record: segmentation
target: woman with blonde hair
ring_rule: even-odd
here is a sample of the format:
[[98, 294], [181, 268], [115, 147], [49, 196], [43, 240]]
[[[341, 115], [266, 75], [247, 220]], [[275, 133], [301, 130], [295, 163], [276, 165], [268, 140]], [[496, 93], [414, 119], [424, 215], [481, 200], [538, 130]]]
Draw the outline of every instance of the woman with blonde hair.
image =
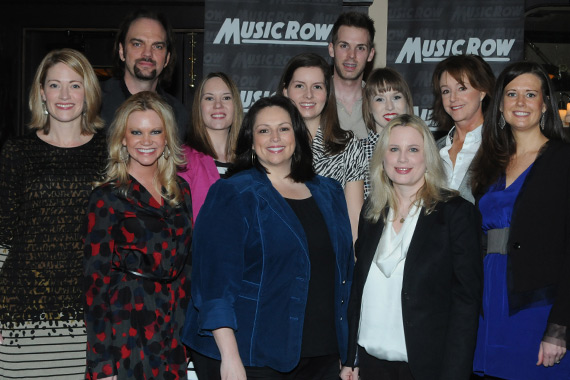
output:
[[30, 90], [29, 107], [31, 112], [30, 133], [7, 141], [2, 150], [0, 162], [0, 248], [7, 249], [0, 259], [3, 265], [0, 271], [0, 370], [0, 378], [23, 379], [46, 377], [61, 379], [80, 379], [84, 377], [86, 339], [83, 318], [83, 292], [81, 227], [93, 181], [97, 180], [105, 164], [106, 153], [104, 132], [96, 132], [103, 126], [98, 114], [101, 102], [101, 93], [96, 75], [85, 56], [79, 52], [71, 49], [59, 49], [47, 54], [38, 67]]
[[190, 295], [190, 275], [187, 263], [192, 235], [191, 202], [188, 184], [176, 176], [178, 168], [184, 163], [176, 134], [174, 115], [170, 106], [155, 92], [140, 92], [128, 99], [118, 110], [109, 131], [109, 157], [105, 178], [93, 192], [89, 202], [87, 232], [85, 239], [85, 271], [87, 346], [86, 379], [178, 379], [186, 377], [186, 350], [179, 337]]
[[419, 117], [400, 114], [381, 131], [379, 142], [371, 162], [372, 191], [363, 208], [355, 250], [357, 259], [348, 311], [349, 327], [349, 355], [341, 374], [342, 379], [379, 379], [418, 380], [439, 378], [463, 380], [470, 379], [482, 288], [482, 266], [480, 258], [476, 214], [473, 206], [445, 186], [445, 173], [435, 143], [428, 128]]
[[237, 86], [229, 76], [221, 72], [214, 72], [207, 75], [200, 84], [193, 103], [192, 124], [187, 142], [183, 149], [187, 164], [178, 174], [190, 184], [192, 198], [193, 216], [195, 220], [211, 185], [219, 179], [225, 177], [226, 170], [233, 161], [237, 138], [243, 115], [243, 110]]

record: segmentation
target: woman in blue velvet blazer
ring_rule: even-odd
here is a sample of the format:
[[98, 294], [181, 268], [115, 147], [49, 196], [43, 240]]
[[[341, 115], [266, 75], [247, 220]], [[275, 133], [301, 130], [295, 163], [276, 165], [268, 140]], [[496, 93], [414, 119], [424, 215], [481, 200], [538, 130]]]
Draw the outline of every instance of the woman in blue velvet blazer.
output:
[[[199, 379], [243, 379], [258, 376], [265, 378], [295, 378], [303, 373], [309, 378], [338, 379], [340, 360], [346, 360], [348, 330], [346, 314], [354, 264], [350, 224], [342, 188], [336, 181], [316, 175], [313, 170], [310, 144], [303, 120], [292, 102], [282, 96], [260, 99], [250, 110], [240, 132], [234, 166], [230, 170], [230, 178], [216, 182], [211, 188], [196, 223], [193, 245], [192, 300], [183, 334], [183, 341], [192, 348], [192, 357]], [[321, 214], [316, 221], [307, 219], [307, 215]], [[316, 224], [322, 227], [318, 233], [313, 228]]]

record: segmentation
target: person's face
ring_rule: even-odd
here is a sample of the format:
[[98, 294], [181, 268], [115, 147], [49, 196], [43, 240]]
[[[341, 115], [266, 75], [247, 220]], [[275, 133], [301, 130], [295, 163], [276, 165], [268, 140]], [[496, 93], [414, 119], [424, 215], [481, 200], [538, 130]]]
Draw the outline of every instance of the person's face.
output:
[[62, 123], [79, 122], [84, 108], [85, 96], [84, 82], [82, 77], [67, 65], [61, 62], [56, 64], [47, 70], [45, 82], [42, 84], [41, 95], [42, 99], [45, 103], [51, 120], [56, 120]]
[[284, 90], [284, 95], [291, 99], [295, 103], [305, 122], [317, 119], [319, 120], [327, 100], [328, 95], [326, 90], [324, 72], [318, 67], [300, 67], [295, 71], [289, 84]]
[[527, 130], [535, 128], [539, 128], [539, 124], [542, 113], [546, 111], [547, 107], [542, 96], [542, 86], [540, 78], [533, 74], [527, 73], [518, 76], [509, 83], [504, 89], [501, 110], [502, 111], [506, 122], [510, 125], [513, 130]]
[[145, 110], [143, 111], [135, 111], [130, 114], [127, 121], [126, 133], [122, 141], [122, 145], [126, 147], [131, 159], [130, 158], [128, 169], [129, 173], [142, 168], [157, 167], [158, 161], [164, 150], [166, 144], [165, 127], [159, 115], [154, 110]]
[[482, 107], [482, 101], [485, 96], [485, 92], [475, 89], [470, 83], [466, 76], [462, 77], [463, 84], [459, 82], [451, 75], [446, 71], [440, 76], [440, 88], [443, 106], [445, 110], [454, 121], [456, 126], [460, 127], [467, 125], [475, 127], [481, 124], [483, 120]]
[[345, 80], [362, 80], [362, 76], [367, 62], [370, 62], [374, 56], [374, 48], [369, 48], [369, 34], [367, 29], [348, 26], [341, 26], [338, 31], [338, 38], [335, 44], [329, 43], [329, 55], [334, 59], [334, 74]]
[[234, 100], [230, 89], [220, 77], [214, 77], [207, 80], [203, 88], [203, 93], [200, 102], [201, 112], [205, 127], [212, 130], [229, 130], [233, 122], [234, 108]]
[[383, 128], [395, 117], [401, 114], [405, 114], [409, 112], [407, 103], [404, 96], [400, 91], [389, 90], [378, 94], [369, 99], [370, 108], [371, 108], [376, 126], [377, 131], [379, 131]]
[[287, 111], [280, 107], [276, 106], [272, 106], [263, 109], [258, 113], [254, 123], [253, 132], [253, 148], [260, 163], [271, 172], [274, 169], [280, 169], [285, 172], [290, 172], [292, 157], [296, 146], [294, 133], [291, 119]]
[[385, 154], [383, 163], [385, 172], [392, 182], [395, 190], [406, 194], [415, 193], [422, 187], [425, 182], [424, 175], [426, 171], [424, 144], [423, 137], [417, 130], [412, 127], [406, 126], [397, 126], [392, 129], [389, 137], [388, 148]]
[[125, 46], [119, 44], [119, 53], [121, 58], [125, 63], [125, 74], [137, 80], [149, 81], [154, 80], [159, 77], [161, 73], [168, 63], [170, 55], [167, 51], [166, 36], [166, 32], [160, 23], [156, 20], [145, 18], [141, 18], [132, 22], [125, 38]]

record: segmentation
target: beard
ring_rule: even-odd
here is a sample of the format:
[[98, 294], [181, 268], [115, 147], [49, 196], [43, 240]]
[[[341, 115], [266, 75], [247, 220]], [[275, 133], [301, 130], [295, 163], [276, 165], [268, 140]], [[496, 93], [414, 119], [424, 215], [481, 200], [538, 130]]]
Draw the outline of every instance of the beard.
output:
[[157, 76], [157, 70], [155, 69], [149, 72], [145, 72], [140, 69], [137, 65], [139, 62], [143, 61], [148, 62], [152, 62], [156, 67], [156, 63], [154, 60], [150, 59], [141, 58], [141, 59], [136, 60], [135, 64], [133, 68], [134, 74], [137, 79], [144, 80], [149, 80], [147, 81], [154, 80]]

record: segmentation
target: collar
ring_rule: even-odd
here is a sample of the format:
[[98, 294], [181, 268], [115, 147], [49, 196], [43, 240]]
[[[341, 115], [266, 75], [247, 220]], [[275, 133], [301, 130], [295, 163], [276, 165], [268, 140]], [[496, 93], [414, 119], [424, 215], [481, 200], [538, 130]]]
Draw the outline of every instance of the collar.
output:
[[[465, 142], [468, 143], [473, 143], [480, 142], [482, 139], [482, 124], [478, 126], [478, 127], [471, 131], [466, 134], [465, 138]], [[456, 126], [453, 126], [452, 128], [447, 135], [446, 140], [446, 145], [451, 145], [453, 142], [453, 137], [455, 132]]]

